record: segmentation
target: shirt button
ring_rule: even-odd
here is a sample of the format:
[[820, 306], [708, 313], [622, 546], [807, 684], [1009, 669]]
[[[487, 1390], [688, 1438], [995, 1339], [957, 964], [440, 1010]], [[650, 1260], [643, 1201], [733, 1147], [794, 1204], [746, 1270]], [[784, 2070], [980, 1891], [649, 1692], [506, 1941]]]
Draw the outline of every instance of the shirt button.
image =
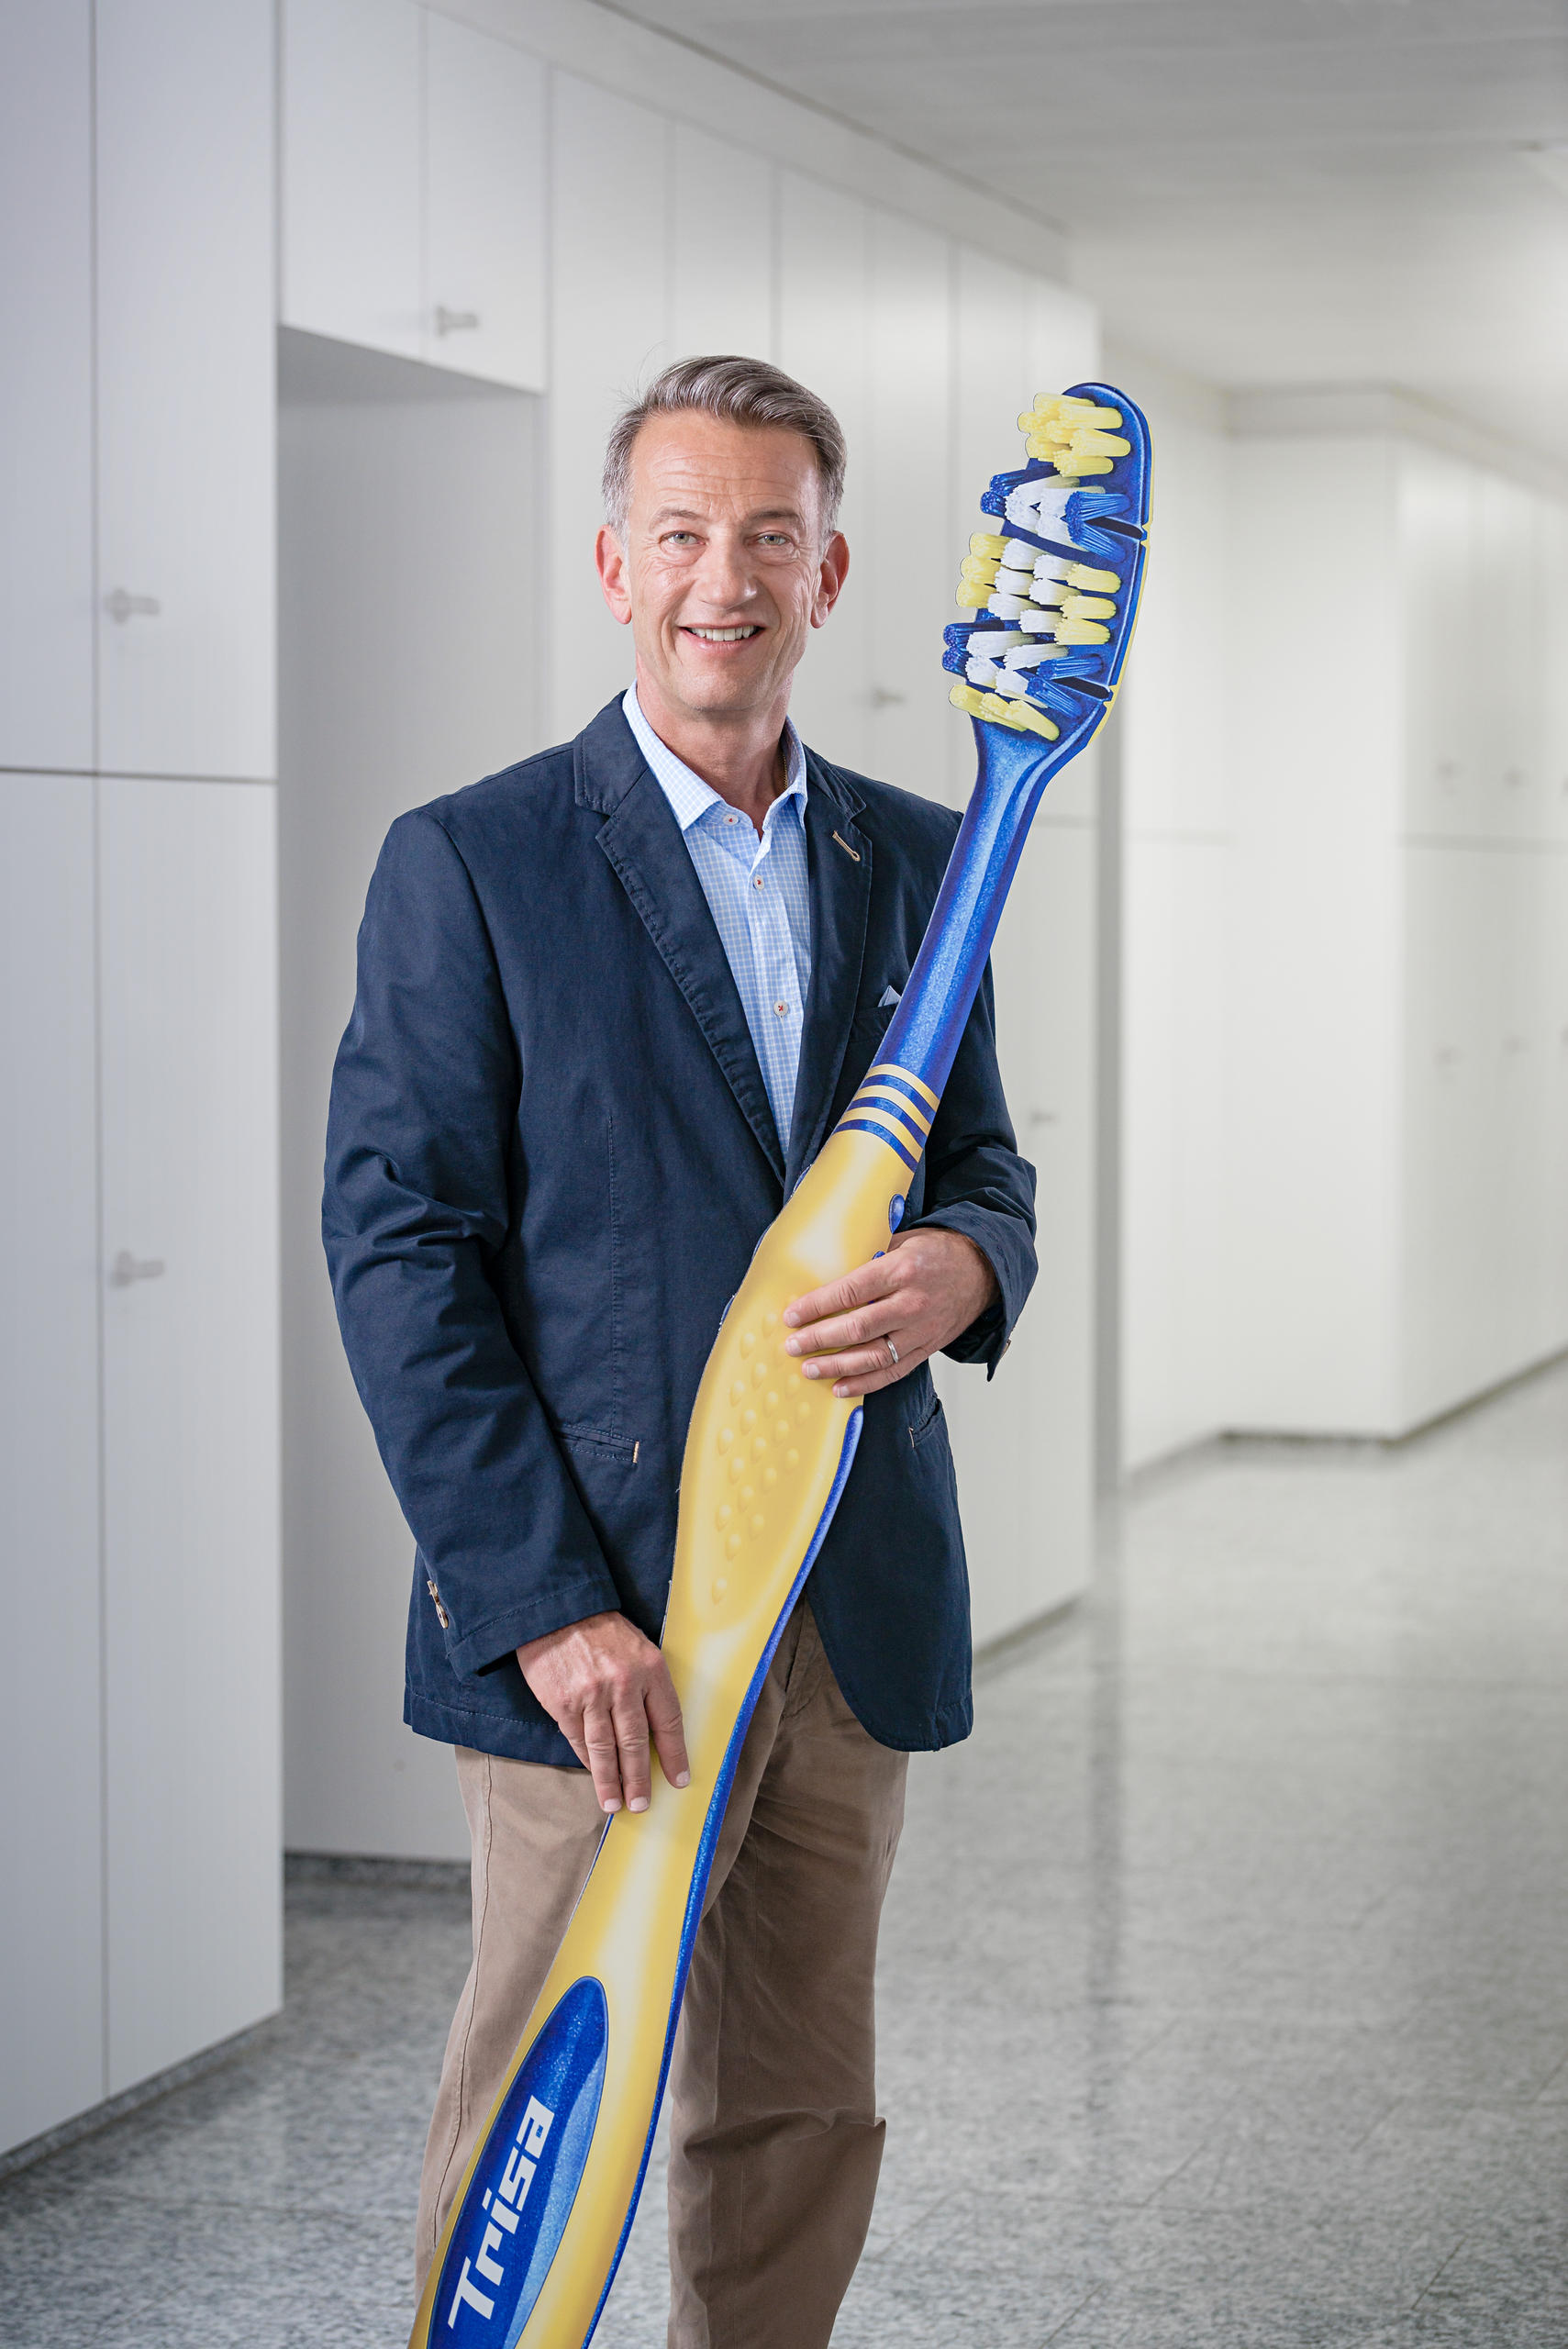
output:
[[763, 877], [760, 874], [754, 877], [753, 883], [753, 886], [758, 889], [762, 888], [763, 885]]
[[780, 1016], [785, 1016], [788, 1009], [787, 1004], [782, 1000], [775, 1004], [775, 1012]]

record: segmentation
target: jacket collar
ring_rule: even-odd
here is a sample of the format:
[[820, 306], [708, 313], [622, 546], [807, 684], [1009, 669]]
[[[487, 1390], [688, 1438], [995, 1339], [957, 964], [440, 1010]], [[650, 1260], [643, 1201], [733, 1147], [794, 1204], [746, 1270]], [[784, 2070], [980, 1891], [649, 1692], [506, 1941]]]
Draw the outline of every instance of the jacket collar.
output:
[[859, 990], [870, 902], [873, 844], [854, 821], [864, 804], [846, 779], [807, 749], [806, 836], [812, 924], [812, 967], [787, 1158], [778, 1135], [738, 989], [677, 822], [625, 718], [618, 697], [599, 713], [573, 746], [576, 802], [606, 817], [597, 840], [713, 1051], [748, 1123], [787, 1194], [819, 1147], [846, 1050]]
[[860, 990], [870, 907], [873, 865], [872, 841], [854, 820], [864, 804], [844, 777], [807, 749], [806, 833], [812, 929], [812, 965], [785, 1175], [786, 1195], [813, 1160], [821, 1142], [844, 1059]]
[[606, 818], [596, 839], [713, 1051], [740, 1108], [781, 1184], [784, 1174], [784, 1157], [738, 989], [677, 820], [657, 779], [647, 766], [617, 699], [598, 715], [573, 744], [576, 799]]

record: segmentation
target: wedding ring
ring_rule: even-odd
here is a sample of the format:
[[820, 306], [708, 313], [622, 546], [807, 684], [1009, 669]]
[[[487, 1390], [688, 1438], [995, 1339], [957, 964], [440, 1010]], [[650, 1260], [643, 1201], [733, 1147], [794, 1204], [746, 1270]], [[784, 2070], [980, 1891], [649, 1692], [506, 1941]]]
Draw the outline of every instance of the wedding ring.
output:
[[900, 1359], [897, 1350], [891, 1338], [884, 1336], [884, 1341], [886, 1346], [890, 1359], [890, 1366], [897, 1366]]

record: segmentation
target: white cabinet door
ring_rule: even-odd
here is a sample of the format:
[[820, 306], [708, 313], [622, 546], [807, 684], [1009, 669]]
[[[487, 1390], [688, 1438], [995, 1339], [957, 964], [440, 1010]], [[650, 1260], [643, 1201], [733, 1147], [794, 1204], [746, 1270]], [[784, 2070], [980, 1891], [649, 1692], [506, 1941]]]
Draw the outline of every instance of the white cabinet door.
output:
[[285, 325], [411, 359], [422, 354], [420, 141], [421, 13], [411, 0], [284, 0], [283, 16], [281, 316]]
[[806, 740], [828, 759], [870, 772], [873, 753], [872, 608], [873, 590], [870, 480], [871, 383], [870, 307], [871, 304], [870, 217], [867, 206], [790, 171], [779, 176], [779, 364], [830, 404], [849, 442], [849, 469], [840, 522], [851, 556], [845, 591], [823, 629], [812, 638], [795, 680], [791, 707]]
[[1405, 740], [1405, 829], [1419, 839], [1453, 838], [1473, 833], [1481, 826], [1482, 785], [1476, 764], [1473, 708], [1476, 699], [1474, 616], [1479, 606], [1475, 521], [1477, 484], [1473, 471], [1444, 454], [1413, 446], [1400, 451], [1398, 460], [1398, 531], [1405, 619], [1401, 643]]
[[673, 127], [671, 341], [675, 356], [732, 353], [769, 359], [773, 351], [775, 171], [767, 161], [684, 123]]
[[279, 2004], [280, 1822], [274, 791], [271, 786], [114, 780], [100, 785], [104, 1479], [108, 2084], [111, 2094], [257, 2021]]
[[601, 515], [600, 483], [606, 436], [623, 402], [661, 370], [668, 359], [668, 123], [654, 112], [562, 72], [553, 76], [552, 373], [550, 412], [551, 687], [549, 740], [573, 736], [634, 674], [629, 629], [619, 629], [604, 606], [593, 557]]
[[112, 772], [263, 777], [274, 772], [274, 440], [272, 20], [268, 0], [99, 0], [96, 9], [99, 475], [99, 763]]
[[874, 212], [872, 220], [872, 401], [875, 429], [861, 455], [869, 469], [872, 493], [871, 677], [873, 774], [935, 798], [945, 796], [952, 734], [969, 730], [946, 700], [951, 681], [941, 669], [943, 628], [960, 616], [952, 596], [964, 540], [955, 541], [951, 524], [950, 433], [951, 249], [946, 239], [891, 214]]
[[[1532, 724], [1543, 667], [1536, 578], [1535, 501], [1521, 484], [1485, 473], [1478, 478], [1476, 597], [1471, 608], [1472, 629], [1476, 611], [1486, 616], [1486, 658], [1477, 662], [1472, 637], [1464, 665], [1475, 686], [1481, 722], [1482, 830], [1489, 837], [1518, 837], [1540, 832], [1546, 804], [1541, 776], [1532, 763], [1538, 742]], [[1552, 650], [1558, 662], [1563, 657], [1560, 644]]]
[[[951, 581], [942, 608], [943, 626], [959, 622], [964, 616], [956, 602], [957, 575], [972, 533], [995, 527], [978, 503], [994, 475], [1018, 462], [1017, 417], [1034, 397], [1029, 282], [1019, 272], [968, 247], [958, 247], [954, 262], [953, 373], [954, 395], [952, 502], [949, 536]], [[965, 804], [975, 776], [975, 753], [972, 728], [952, 712], [945, 734], [950, 791], [959, 805]]]
[[27, 2141], [104, 2096], [97, 1393], [98, 1316], [93, 907], [93, 785], [87, 779], [0, 776], [0, 1226], [7, 1235], [5, 1313], [0, 1316], [0, 1569], [13, 1650], [0, 1720], [0, 1877], [6, 1888], [0, 1905], [0, 2149]]
[[91, 54], [86, 0], [7, 0], [0, 22], [0, 440], [7, 454], [0, 473], [0, 765], [85, 770], [93, 765], [92, 269]]
[[1080, 1594], [1090, 1580], [1093, 1508], [1093, 1177], [1094, 832], [1086, 824], [1037, 821], [1019, 863], [994, 953], [999, 1061], [1020, 1152], [1037, 1166], [1039, 1281], [995, 1380], [974, 1367], [940, 1361], [933, 1366], [951, 1425], [971, 1584], [975, 1643], [997, 1640]]
[[530, 390], [545, 389], [545, 281], [547, 199], [546, 76], [542, 63], [515, 48], [429, 12], [425, 12], [425, 259], [422, 354], [427, 360], [475, 377]]

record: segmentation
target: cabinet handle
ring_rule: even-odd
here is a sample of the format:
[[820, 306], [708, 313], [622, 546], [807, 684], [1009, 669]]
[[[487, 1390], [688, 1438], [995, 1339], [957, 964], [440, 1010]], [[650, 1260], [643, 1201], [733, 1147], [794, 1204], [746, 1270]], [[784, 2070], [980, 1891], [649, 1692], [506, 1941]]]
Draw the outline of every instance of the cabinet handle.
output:
[[873, 707], [880, 708], [906, 704], [908, 697], [906, 693], [873, 685], [872, 696]]
[[1059, 1122], [1058, 1113], [1052, 1110], [1037, 1109], [1030, 1110], [1028, 1122], [1030, 1126], [1044, 1125], [1053, 1125]]
[[121, 1249], [114, 1258], [108, 1275], [109, 1286], [118, 1288], [127, 1287], [138, 1281], [162, 1277], [166, 1269], [164, 1259], [138, 1260], [128, 1251]]
[[117, 587], [105, 596], [105, 608], [109, 617], [117, 623], [123, 624], [134, 615], [154, 617], [159, 615], [161, 607], [159, 599], [150, 596], [131, 594], [123, 587]]
[[438, 305], [435, 310], [435, 324], [438, 336], [443, 337], [450, 333], [480, 329], [481, 322], [480, 314], [472, 310], [458, 311]]

